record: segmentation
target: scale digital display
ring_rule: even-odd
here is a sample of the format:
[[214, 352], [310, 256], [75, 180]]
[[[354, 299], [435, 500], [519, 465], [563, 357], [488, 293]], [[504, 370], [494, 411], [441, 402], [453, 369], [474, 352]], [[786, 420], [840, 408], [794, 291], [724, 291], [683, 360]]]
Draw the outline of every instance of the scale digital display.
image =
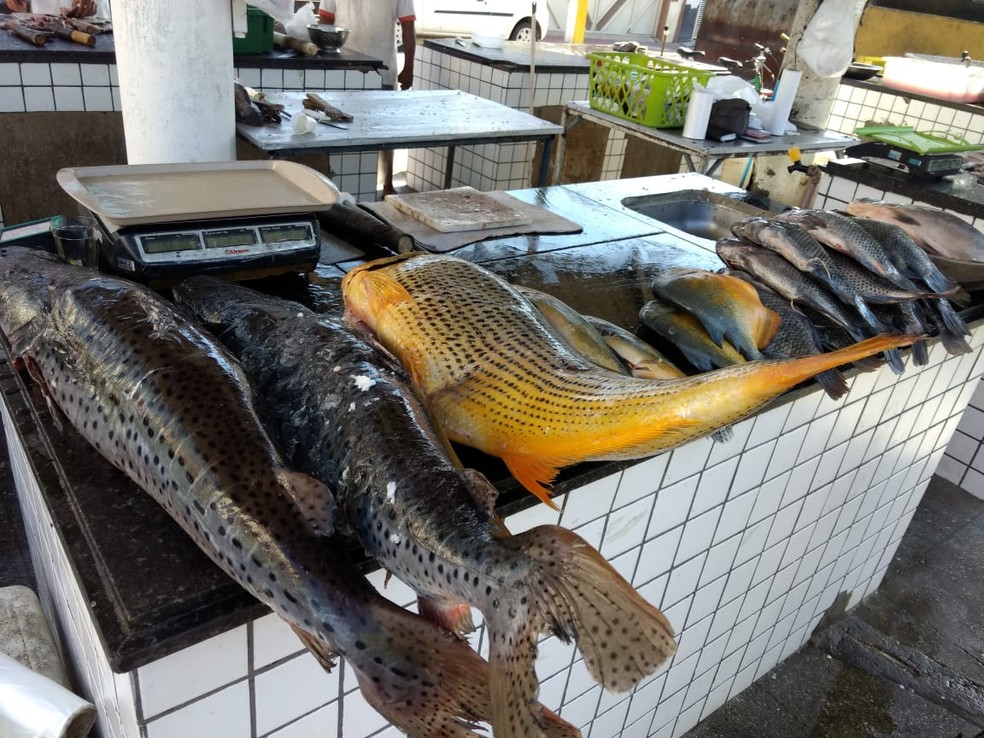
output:
[[217, 231], [206, 231], [203, 233], [206, 248], [226, 248], [252, 245], [256, 244], [256, 231], [252, 228], [240, 228]]
[[157, 254], [180, 251], [197, 250], [201, 248], [201, 241], [197, 233], [175, 233], [171, 234], [165, 234], [145, 235], [140, 238], [144, 251], [148, 254]]
[[310, 240], [312, 236], [311, 231], [307, 226], [287, 225], [289, 226], [276, 226], [262, 227], [259, 229], [263, 243], [276, 243], [288, 241], [303, 241]]

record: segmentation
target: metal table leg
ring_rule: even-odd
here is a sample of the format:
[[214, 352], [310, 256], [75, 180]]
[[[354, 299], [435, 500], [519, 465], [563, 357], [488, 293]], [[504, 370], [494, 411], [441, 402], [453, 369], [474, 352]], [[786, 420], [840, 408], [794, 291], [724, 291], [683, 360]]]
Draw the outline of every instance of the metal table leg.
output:
[[456, 146], [450, 144], [447, 148], [447, 161], [444, 182], [444, 190], [451, 189]]

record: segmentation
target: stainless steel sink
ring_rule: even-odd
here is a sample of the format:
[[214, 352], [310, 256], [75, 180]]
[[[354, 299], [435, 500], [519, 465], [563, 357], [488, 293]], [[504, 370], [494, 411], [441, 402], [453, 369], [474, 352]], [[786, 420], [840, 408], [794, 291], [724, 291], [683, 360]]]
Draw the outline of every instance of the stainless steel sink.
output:
[[653, 194], [625, 198], [621, 202], [624, 207], [663, 223], [670, 227], [688, 234], [713, 241], [731, 235], [731, 224], [753, 217], [769, 217], [770, 211], [742, 199], [750, 196], [746, 193], [737, 193], [733, 196], [701, 190], [687, 190], [670, 193]]

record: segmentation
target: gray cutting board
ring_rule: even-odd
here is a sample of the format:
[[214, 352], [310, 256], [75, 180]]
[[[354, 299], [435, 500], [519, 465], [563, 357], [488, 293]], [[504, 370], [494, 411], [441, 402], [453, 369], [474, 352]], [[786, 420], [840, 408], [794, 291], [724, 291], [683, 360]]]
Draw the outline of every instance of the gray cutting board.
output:
[[385, 202], [421, 222], [442, 233], [483, 230], [529, 224], [533, 222], [531, 216], [521, 208], [512, 206], [505, 197], [494, 198], [469, 186], [446, 190], [386, 196]]

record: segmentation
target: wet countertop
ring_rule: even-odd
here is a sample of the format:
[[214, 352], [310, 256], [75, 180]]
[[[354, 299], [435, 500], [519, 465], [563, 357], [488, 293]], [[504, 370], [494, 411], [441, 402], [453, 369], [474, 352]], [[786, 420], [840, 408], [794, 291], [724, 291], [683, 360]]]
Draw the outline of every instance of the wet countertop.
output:
[[[55, 427], [38, 386], [22, 374], [15, 374], [4, 350], [0, 364], [0, 389], [78, 579], [111, 666], [116, 672], [125, 672], [227, 630], [265, 613], [266, 609], [219, 570], [153, 500], [107, 463], [74, 430]], [[651, 269], [664, 265], [721, 266], [713, 252], [697, 240], [689, 241], [657, 223], [622, 207], [621, 198], [646, 192], [673, 191], [705, 185], [728, 188], [698, 175], [672, 175], [584, 185], [514, 191], [513, 195], [532, 201], [584, 225], [584, 233], [566, 236], [523, 236], [480, 243], [462, 250], [461, 256], [479, 261], [510, 280], [556, 294], [577, 308], [632, 328], [639, 308], [648, 298]], [[461, 460], [485, 472], [500, 490], [500, 511], [504, 516], [536, 502], [521, 490], [498, 461], [464, 448]], [[264, 289], [318, 303], [321, 309], [337, 304], [337, 297], [295, 275], [265, 282]], [[560, 494], [635, 462], [581, 464], [564, 470], [554, 488]], [[326, 241], [319, 273], [340, 276], [343, 268], [367, 258], [360, 250], [330, 237]]]
[[[35, 46], [3, 30], [0, 34], [0, 63], [59, 63], [116, 64], [116, 58], [113, 34], [109, 33], [99, 34], [94, 46], [90, 47], [57, 38], [50, 39], [42, 48]], [[320, 53], [316, 56], [308, 56], [295, 51], [276, 49], [266, 53], [234, 55], [234, 67], [297, 69], [379, 69], [385, 65], [382, 60], [343, 48], [337, 53]]]
[[938, 179], [913, 177], [907, 172], [889, 168], [881, 164], [855, 159], [830, 161], [823, 169], [832, 177], [840, 177], [878, 189], [910, 197], [917, 201], [978, 218], [984, 218], [984, 185], [978, 183], [967, 185], [958, 183], [964, 181], [946, 177]]

